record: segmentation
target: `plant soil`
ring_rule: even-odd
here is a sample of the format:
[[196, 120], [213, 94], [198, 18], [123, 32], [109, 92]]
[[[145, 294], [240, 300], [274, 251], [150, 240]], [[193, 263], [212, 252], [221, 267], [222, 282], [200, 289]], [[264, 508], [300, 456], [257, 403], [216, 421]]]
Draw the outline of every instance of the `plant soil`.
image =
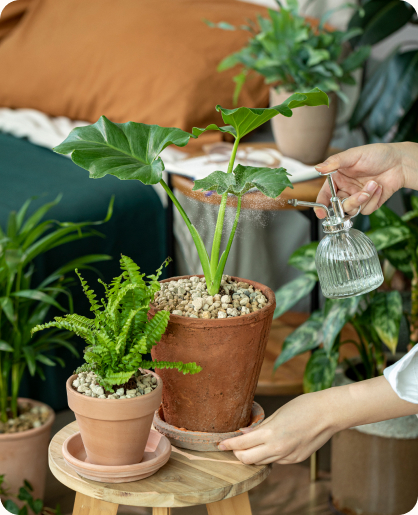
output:
[[32, 404], [24, 402], [19, 404], [19, 416], [15, 418], [10, 417], [7, 423], [0, 422], [0, 434], [8, 434], [21, 432], [40, 427], [47, 421], [50, 415], [50, 410], [45, 406], [32, 406]]
[[141, 374], [139, 371], [137, 375], [133, 375], [124, 385], [114, 385], [113, 390], [115, 392], [106, 391], [98, 384], [98, 376], [93, 372], [80, 372], [72, 384], [73, 389], [84, 395], [96, 398], [105, 399], [119, 399], [132, 398], [150, 393], [157, 387], [157, 379], [151, 374]]
[[231, 318], [256, 312], [266, 306], [267, 300], [260, 290], [245, 282], [237, 282], [229, 276], [223, 275], [220, 292], [213, 296], [209, 295], [206, 284], [205, 279], [195, 276], [185, 279], [161, 283], [161, 290], [155, 293], [155, 306], [171, 312], [174, 315], [184, 316], [192, 318], [214, 319], [219, 318]]

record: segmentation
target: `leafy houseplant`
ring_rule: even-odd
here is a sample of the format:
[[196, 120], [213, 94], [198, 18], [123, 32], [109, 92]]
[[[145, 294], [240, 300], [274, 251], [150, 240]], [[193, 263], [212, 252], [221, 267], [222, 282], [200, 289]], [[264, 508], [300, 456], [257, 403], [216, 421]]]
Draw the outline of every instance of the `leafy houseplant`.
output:
[[[0, 475], [0, 497], [2, 498], [4, 507], [9, 513], [16, 515], [28, 515], [31, 511], [36, 515], [61, 515], [61, 511], [59, 505], [54, 509], [49, 508], [44, 506], [42, 499], [35, 499], [34, 497], [32, 485], [26, 480], [24, 480], [23, 485], [19, 489], [18, 495], [13, 495], [5, 485], [5, 474]], [[15, 500], [20, 501], [23, 505], [19, 508]]]
[[[162, 272], [163, 264], [154, 275], [148, 276], [149, 281], [144, 280], [144, 274], [139, 273], [139, 267], [128, 257], [122, 256], [120, 261], [122, 273], [108, 285], [99, 279], [105, 291], [105, 297], [98, 301], [94, 292], [90, 290], [85, 280], [80, 276], [82, 287], [90, 303], [94, 318], [90, 319], [76, 314], [69, 314], [64, 317], [56, 317], [55, 321], [34, 327], [32, 334], [52, 327], [74, 332], [88, 343], [84, 353], [85, 363], [76, 372], [79, 376], [73, 375], [67, 381], [68, 404], [76, 415], [85, 449], [90, 462], [101, 465], [124, 465], [140, 463], [149, 436], [154, 413], [160, 406], [162, 394], [162, 383], [160, 378], [152, 373], [155, 387], [140, 392], [137, 388], [137, 377], [142, 377], [147, 367], [166, 368], [175, 368], [185, 374], [196, 374], [202, 369], [194, 363], [188, 363], [144, 360], [143, 358], [160, 339], [166, 329], [170, 313], [162, 310], [148, 320], [148, 314], [155, 292], [161, 288], [158, 279]], [[74, 383], [81, 378], [84, 371], [95, 380], [88, 383], [88, 389]], [[92, 382], [98, 383], [100, 395]], [[120, 396], [120, 387], [124, 393]], [[116, 393], [112, 395], [117, 385]]]
[[[350, 129], [361, 127], [368, 143], [383, 142], [418, 141], [418, 50], [414, 41], [412, 50], [410, 42], [395, 48], [366, 81], [350, 121]], [[357, 29], [362, 30], [362, 34], [351, 38], [350, 42], [354, 48], [359, 48], [363, 45], [373, 45], [379, 43], [409, 24], [417, 24], [418, 20], [414, 7], [407, 2], [370, 0], [363, 1], [364, 17], [354, 14], [349, 23], [349, 31]]]
[[160, 311], [150, 320], [146, 319], [155, 293], [161, 288], [158, 279], [162, 272], [163, 265], [157, 270], [156, 274], [148, 277], [148, 284], [144, 279], [144, 274], [139, 273], [139, 268], [128, 256], [122, 256], [120, 261], [123, 272], [108, 285], [99, 279], [105, 290], [106, 300], [97, 301], [94, 291], [89, 289], [87, 283], [76, 270], [81, 282], [83, 290], [90, 303], [95, 319], [91, 319], [75, 314], [68, 314], [63, 317], [55, 317], [55, 321], [35, 326], [32, 330], [32, 335], [45, 329], [54, 328], [73, 332], [85, 340], [87, 344], [84, 354], [85, 363], [76, 372], [95, 372], [98, 382], [106, 391], [113, 392], [114, 386], [126, 384], [139, 368], [175, 368], [181, 372], [194, 374], [200, 372], [201, 368], [194, 363], [186, 364], [143, 360], [143, 355], [148, 354], [153, 346], [159, 341], [166, 328], [170, 314], [168, 311]]
[[107, 255], [86, 255], [62, 266], [36, 286], [32, 286], [31, 282], [35, 267], [33, 262], [36, 257], [60, 245], [98, 234], [91, 226], [106, 222], [112, 214], [113, 199], [105, 219], [99, 222], [61, 223], [51, 220], [41, 221], [47, 212], [61, 200], [59, 196], [55, 201], [43, 205], [31, 215], [27, 216], [31, 200], [26, 201], [18, 212], [11, 212], [6, 230], [0, 229], [0, 421], [6, 423], [10, 417], [14, 419], [18, 416], [18, 394], [23, 374], [27, 368], [32, 376], [37, 374], [44, 379], [42, 365], [53, 366], [57, 363], [63, 365], [62, 359], [50, 353], [56, 348], [64, 347], [77, 356], [76, 348], [68, 341], [70, 335], [56, 330], [50, 331], [35, 339], [31, 339], [31, 330], [33, 326], [44, 321], [51, 306], [66, 311], [57, 300], [58, 295], [65, 294], [69, 300], [69, 311], [72, 309], [71, 296], [67, 288], [70, 279], [64, 276], [76, 267], [84, 268], [93, 262], [110, 259]]
[[[400, 323], [403, 315], [408, 319], [410, 328], [410, 344], [415, 345], [418, 339], [418, 258], [417, 254], [418, 242], [418, 197], [411, 196], [410, 201], [412, 209], [400, 218], [385, 205], [369, 216], [371, 228], [367, 233], [382, 257], [386, 283], [390, 283], [394, 270], [398, 270], [411, 279], [411, 308], [404, 313], [402, 298], [398, 291], [380, 291], [344, 300], [327, 300], [323, 309], [312, 314], [310, 318], [290, 335], [286, 338], [282, 352], [276, 361], [276, 368], [298, 354], [322, 346], [319, 350], [313, 353], [305, 372], [305, 387], [308, 392], [330, 387], [333, 381], [340, 348], [344, 342], [340, 342], [340, 333], [346, 322], [351, 322], [357, 333], [359, 342], [353, 342], [358, 347], [364, 370], [363, 378], [369, 378], [381, 374], [385, 363], [382, 347], [383, 342], [394, 354], [397, 346]], [[281, 288], [276, 293], [277, 306], [275, 313], [276, 318], [292, 307], [300, 299], [311, 291], [318, 279], [315, 270], [315, 254], [318, 243], [314, 242], [302, 247], [293, 253], [288, 263], [302, 271], [302, 275]]]
[[[176, 128], [168, 128], [132, 122], [121, 124], [113, 123], [103, 116], [93, 125], [74, 129], [63, 143], [54, 149], [58, 153], [69, 154], [76, 164], [89, 171], [91, 178], [100, 178], [108, 174], [113, 175], [122, 180], [138, 180], [148, 185], [160, 183], [179, 211], [191, 234], [197, 250], [205, 277], [209, 294], [214, 295], [219, 292], [222, 276], [238, 223], [240, 214], [242, 196], [252, 188], [256, 188], [268, 197], [275, 198], [288, 186], [292, 187], [284, 168], [260, 168], [238, 165], [234, 169], [234, 163], [240, 140], [250, 132], [279, 114], [291, 118], [293, 109], [303, 106], [328, 105], [328, 96], [316, 88], [306, 93], [295, 93], [280, 105], [264, 109], [252, 109], [244, 107], [231, 110], [216, 106], [227, 126], [222, 127], [212, 124], [204, 128], [193, 128], [192, 134]], [[164, 163], [159, 155], [163, 149], [172, 144], [183, 148], [191, 138], [196, 138], [203, 133], [214, 129], [232, 135], [235, 141], [226, 173], [217, 170], [204, 179], [195, 181], [194, 190], [215, 191], [222, 196], [210, 256], [206, 249], [200, 235], [175, 196], [162, 178]], [[219, 259], [228, 194], [237, 195], [238, 201], [235, 218], [225, 251]]]
[[[326, 22], [333, 11], [326, 12], [317, 26], [300, 14], [297, 0], [287, 1], [288, 7], [276, 0], [280, 9], [277, 11], [269, 8], [267, 18], [258, 15], [258, 26], [252, 22], [240, 28], [252, 34], [247, 45], [239, 51], [227, 57], [220, 64], [217, 70], [222, 71], [239, 65], [242, 69], [234, 79], [237, 84], [234, 95], [234, 102], [237, 103], [240, 91], [250, 71], [258, 73], [265, 77], [265, 82], [288, 92], [301, 91], [317, 87], [326, 92], [334, 92], [344, 100], [345, 96], [341, 91], [341, 83], [356, 84], [352, 72], [361, 66], [370, 53], [370, 46], [361, 45], [347, 57], [343, 57], [343, 44], [354, 37], [363, 33], [359, 26], [346, 31], [333, 31], [326, 27]], [[236, 30], [232, 25], [223, 23], [210, 25], [229, 30]]]

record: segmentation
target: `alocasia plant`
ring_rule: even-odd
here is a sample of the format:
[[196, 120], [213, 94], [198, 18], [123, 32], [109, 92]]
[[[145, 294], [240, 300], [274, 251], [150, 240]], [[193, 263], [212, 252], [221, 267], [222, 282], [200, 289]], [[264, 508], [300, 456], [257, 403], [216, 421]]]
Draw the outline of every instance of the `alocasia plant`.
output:
[[[245, 107], [226, 109], [220, 106], [216, 107], [226, 125], [221, 127], [212, 124], [204, 128], [195, 128], [189, 133], [177, 128], [169, 128], [132, 122], [120, 124], [111, 122], [104, 115], [93, 125], [74, 129], [63, 143], [54, 149], [57, 153], [70, 154], [74, 163], [89, 171], [91, 178], [100, 178], [108, 174], [113, 175], [122, 180], [138, 180], [147, 185], [160, 183], [179, 211], [192, 236], [200, 259], [208, 290], [210, 295], [218, 293], [224, 269], [234, 237], [240, 214], [242, 197], [250, 188], [256, 188], [269, 198], [276, 198], [287, 187], [292, 185], [284, 168], [261, 168], [238, 165], [234, 168], [235, 160], [240, 141], [246, 135], [279, 114], [291, 118], [293, 109], [303, 106], [329, 105], [328, 96], [322, 91], [316, 88], [306, 93], [294, 93], [282, 104], [269, 108], [252, 109]], [[200, 235], [175, 196], [161, 176], [165, 166], [159, 154], [168, 146], [173, 144], [179, 147], [184, 147], [190, 139], [199, 137], [202, 133], [214, 130], [232, 135], [235, 140], [229, 162], [227, 172], [215, 171], [204, 179], [196, 181], [193, 190], [216, 191], [222, 195], [210, 256]], [[228, 194], [234, 194], [238, 199], [236, 215], [226, 248], [220, 258], [220, 251]]]

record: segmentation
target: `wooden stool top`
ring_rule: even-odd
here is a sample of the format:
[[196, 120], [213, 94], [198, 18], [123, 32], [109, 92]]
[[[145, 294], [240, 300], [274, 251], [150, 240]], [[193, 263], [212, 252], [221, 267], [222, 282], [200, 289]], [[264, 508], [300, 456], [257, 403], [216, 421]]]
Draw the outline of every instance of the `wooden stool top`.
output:
[[[280, 196], [275, 199], [268, 198], [258, 191], [246, 193], [242, 199], [242, 208], [246, 209], [263, 210], [268, 211], [296, 209], [299, 210], [306, 210], [310, 208], [300, 206], [294, 207], [286, 203], [288, 199], [296, 198], [303, 201], [315, 202], [318, 194], [324, 182], [324, 178], [319, 178], [306, 181], [300, 182], [294, 184], [294, 189], [286, 188]], [[190, 179], [180, 175], [172, 174], [172, 185], [183, 194], [188, 197], [201, 202], [212, 204], [219, 205], [221, 200], [221, 196], [215, 193], [208, 196], [203, 191], [192, 191], [194, 182]], [[243, 143], [240, 148], [250, 147], [256, 149], [271, 148], [278, 149], [274, 143]], [[229, 194], [227, 205], [235, 208], [237, 204], [237, 197]], [[195, 157], [204, 153], [194, 154], [189, 157]]]
[[248, 491], [259, 484], [269, 475], [271, 466], [267, 465], [259, 466], [242, 464], [231, 452], [200, 452], [173, 448], [170, 460], [155, 474], [145, 479], [135, 482], [115, 484], [97, 482], [83, 478], [65, 463], [62, 453], [62, 443], [79, 429], [77, 423], [73, 422], [65, 427], [53, 437], [49, 449], [49, 465], [52, 473], [59, 481], [71, 489], [90, 497], [111, 503], [134, 506], [151, 507], [180, 507], [212, 503], [233, 497]]

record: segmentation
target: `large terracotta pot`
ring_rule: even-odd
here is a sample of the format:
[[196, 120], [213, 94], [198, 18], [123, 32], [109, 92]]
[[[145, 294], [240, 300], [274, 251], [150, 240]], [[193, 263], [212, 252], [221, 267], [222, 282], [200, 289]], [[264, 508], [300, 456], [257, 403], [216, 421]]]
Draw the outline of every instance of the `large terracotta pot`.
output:
[[145, 395], [129, 399], [103, 399], [88, 397], [74, 390], [72, 383], [77, 376], [73, 375], [68, 379], [66, 384], [69, 407], [75, 414], [89, 463], [101, 465], [126, 465], [139, 463], [142, 459], [151, 428], [154, 413], [160, 405], [162, 394], [162, 380], [154, 373], [146, 370], [157, 378], [158, 384], [156, 389]]
[[[221, 433], [235, 431], [249, 424], [253, 399], [262, 364], [275, 306], [275, 296], [273, 291], [265, 286], [256, 282], [233, 277], [234, 280], [246, 282], [261, 290], [268, 301], [267, 305], [259, 311], [238, 317], [222, 319], [195, 319], [171, 314], [167, 329], [161, 340], [152, 350], [152, 359], [167, 361], [195, 362], [202, 367], [202, 371], [194, 375], [184, 375], [175, 370], [158, 370], [163, 380], [163, 408], [164, 420], [169, 424], [188, 430]], [[163, 282], [191, 277], [184, 276], [165, 280]], [[155, 314], [157, 308], [151, 308], [150, 315]]]
[[25, 398], [21, 398], [17, 401], [31, 404], [33, 406], [46, 406], [50, 411], [49, 419], [40, 427], [17, 433], [7, 434], [0, 434], [0, 474], [5, 474], [5, 483], [11, 494], [17, 494], [25, 479], [34, 487], [33, 498], [43, 498], [45, 487], [45, 482], [47, 470], [47, 459], [51, 428], [55, 417], [53, 410], [44, 404], [40, 402]]
[[[307, 164], [316, 164], [320, 162], [325, 158], [327, 149], [331, 140], [334, 130], [337, 111], [337, 97], [334, 93], [329, 94], [330, 106], [304, 106], [293, 110], [293, 115], [289, 118], [279, 115], [273, 118], [271, 121], [274, 137], [277, 145], [283, 155], [289, 157], [296, 159]], [[278, 93], [274, 88], [270, 88], [270, 107], [283, 103], [292, 93], [288, 92], [282, 92]]]
[[[398, 515], [410, 512], [415, 505], [418, 495], [418, 419], [414, 416], [409, 416], [361, 426], [338, 433], [332, 438], [332, 455], [331, 464], [332, 478], [331, 487], [333, 503], [340, 513], [368, 515]], [[343, 364], [337, 374], [335, 384], [340, 386], [354, 382], [346, 376], [347, 365]], [[353, 363], [360, 362], [356, 358]]]

